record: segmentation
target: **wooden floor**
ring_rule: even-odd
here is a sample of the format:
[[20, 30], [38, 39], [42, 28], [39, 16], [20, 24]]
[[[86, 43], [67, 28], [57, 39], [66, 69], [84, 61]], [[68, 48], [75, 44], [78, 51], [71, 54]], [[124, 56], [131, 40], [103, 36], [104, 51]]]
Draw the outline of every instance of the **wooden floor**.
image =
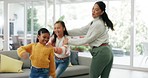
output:
[[148, 78], [148, 72], [138, 71], [130, 70], [124, 69], [120, 69], [112, 68], [110, 75], [110, 77], [108, 78]]

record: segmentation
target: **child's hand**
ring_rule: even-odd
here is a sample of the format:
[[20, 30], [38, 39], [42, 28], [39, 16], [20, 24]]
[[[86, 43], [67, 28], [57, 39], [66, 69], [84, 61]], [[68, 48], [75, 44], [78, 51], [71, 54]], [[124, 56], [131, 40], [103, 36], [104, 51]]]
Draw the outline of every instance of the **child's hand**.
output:
[[63, 42], [63, 45], [67, 45], [68, 43], [68, 38], [65, 38]]
[[66, 46], [67, 48], [65, 52], [65, 55], [68, 56], [70, 55], [70, 47]]
[[47, 42], [49, 43], [46, 43], [46, 47], [47, 46], [51, 45], [51, 42]]
[[27, 52], [26, 52], [22, 53], [22, 54], [21, 58], [26, 59], [29, 57]]
[[54, 52], [56, 53], [57, 52], [57, 48], [55, 46], [54, 48]]
[[68, 56], [70, 55], [70, 51], [66, 51], [65, 55]]

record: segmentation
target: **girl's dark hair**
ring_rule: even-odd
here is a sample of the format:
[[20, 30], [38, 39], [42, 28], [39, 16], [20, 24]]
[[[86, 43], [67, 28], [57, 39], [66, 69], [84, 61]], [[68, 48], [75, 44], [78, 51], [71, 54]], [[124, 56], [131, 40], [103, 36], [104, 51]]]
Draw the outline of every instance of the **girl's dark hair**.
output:
[[106, 6], [104, 2], [100, 1], [99, 1], [94, 4], [97, 4], [100, 8], [103, 12], [104, 12], [101, 16], [104, 22], [106, 23], [107, 27], [111, 29], [112, 30], [114, 30], [113, 25], [113, 24], [108, 17], [107, 13], [105, 11]]
[[[39, 29], [37, 36], [39, 36], [44, 33], [48, 33], [50, 35], [49, 31], [45, 28], [40, 28], [42, 29]], [[39, 42], [38, 37], [36, 40], [36, 43]]]
[[[64, 29], [65, 27], [65, 31], [63, 33], [64, 37], [66, 35], [68, 35], [68, 31], [67, 30], [64, 22], [59, 20], [60, 21], [56, 21], [54, 25], [60, 23], [61, 24]], [[52, 41], [52, 43], [55, 43], [56, 41], [57, 36], [54, 32], [54, 30], [52, 35], [54, 36], [54, 37]]]

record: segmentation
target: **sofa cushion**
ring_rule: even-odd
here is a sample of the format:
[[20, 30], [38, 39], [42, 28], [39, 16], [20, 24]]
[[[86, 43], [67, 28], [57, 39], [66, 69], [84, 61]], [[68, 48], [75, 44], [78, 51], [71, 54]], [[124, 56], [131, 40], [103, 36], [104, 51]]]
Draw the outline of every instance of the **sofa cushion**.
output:
[[89, 67], [88, 66], [80, 65], [73, 65], [72, 67], [68, 67], [65, 72], [60, 76], [63, 77], [71, 77], [76, 76], [85, 75], [89, 74]]
[[68, 66], [70, 67], [73, 66], [70, 61]]
[[16, 59], [14, 59], [2, 54], [0, 54], [0, 72], [22, 72], [22, 68], [23, 62]]
[[13, 50], [9, 51], [4, 51], [0, 52], [0, 54], [2, 54], [10, 57], [15, 59], [19, 59], [18, 54], [17, 56], [17, 51], [16, 50]]
[[31, 67], [31, 63], [29, 59], [19, 59], [23, 62], [23, 66], [21, 67], [26, 68], [30, 68]]
[[31, 69], [23, 69], [23, 73], [0, 73], [0, 78], [29, 78], [30, 70]]
[[[24, 59], [20, 58], [20, 59], [23, 63], [23, 68], [30, 68], [31, 64], [31, 62], [29, 58], [26, 58], [28, 59]], [[28, 57], [29, 57], [29, 53], [28, 52]]]

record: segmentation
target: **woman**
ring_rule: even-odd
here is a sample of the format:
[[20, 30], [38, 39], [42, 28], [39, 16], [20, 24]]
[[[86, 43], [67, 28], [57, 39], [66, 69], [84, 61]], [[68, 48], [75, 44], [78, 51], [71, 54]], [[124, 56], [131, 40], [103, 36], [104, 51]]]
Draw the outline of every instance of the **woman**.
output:
[[68, 39], [68, 38], [64, 40], [64, 43], [70, 45], [81, 45], [88, 44], [92, 47], [91, 54], [93, 56], [90, 68], [90, 78], [99, 78], [97, 77], [101, 76], [101, 78], [108, 78], [110, 73], [111, 68], [113, 63], [113, 56], [112, 51], [109, 45], [108, 46], [109, 40], [108, 29], [114, 30], [112, 22], [110, 20], [107, 15], [105, 11], [106, 7], [105, 3], [101, 1], [99, 1], [95, 3], [92, 9], [92, 16], [94, 19], [93, 21], [86, 26], [79, 29], [77, 29], [69, 30], [68, 32], [70, 36], [78, 36], [85, 35], [85, 37], [84, 38], [76, 39]]
[[67, 32], [65, 25], [66, 24], [62, 21], [57, 21], [54, 25], [54, 31], [52, 36], [50, 42], [54, 47], [55, 51], [55, 55], [56, 69], [56, 78], [60, 78], [60, 75], [65, 71], [69, 64], [69, 59], [70, 51], [69, 46], [63, 44], [64, 39], [67, 38], [68, 33]]

